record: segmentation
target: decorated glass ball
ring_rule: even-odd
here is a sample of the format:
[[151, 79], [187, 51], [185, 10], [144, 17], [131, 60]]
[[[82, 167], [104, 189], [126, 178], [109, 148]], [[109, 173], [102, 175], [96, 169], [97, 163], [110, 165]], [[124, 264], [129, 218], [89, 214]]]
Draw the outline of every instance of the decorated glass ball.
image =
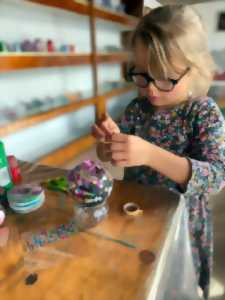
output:
[[70, 191], [75, 197], [78, 202], [85, 205], [90, 206], [104, 202], [111, 194], [113, 184], [113, 180], [110, 174], [101, 166], [97, 162], [90, 160], [85, 160], [68, 173], [68, 179]]
[[74, 207], [75, 219], [77, 224], [79, 228], [83, 229], [87, 229], [96, 225], [100, 222], [107, 216], [108, 212], [107, 198], [110, 196], [112, 190], [113, 184], [113, 179], [111, 175], [98, 163], [94, 161], [90, 160], [84, 160], [81, 164], [77, 165], [74, 169], [70, 170], [68, 174], [68, 180], [70, 192], [74, 198]]

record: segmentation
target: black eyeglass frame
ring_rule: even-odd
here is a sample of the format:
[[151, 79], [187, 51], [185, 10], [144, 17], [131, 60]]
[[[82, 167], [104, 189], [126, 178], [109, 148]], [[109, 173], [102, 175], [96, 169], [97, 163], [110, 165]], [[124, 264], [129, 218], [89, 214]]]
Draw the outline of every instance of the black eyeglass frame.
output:
[[[155, 82], [155, 79], [150, 76], [146, 73], [142, 72], [134, 72], [135, 67], [134, 67], [128, 72], [128, 76], [127, 77], [129, 81], [133, 81], [138, 87], [143, 88], [147, 88], [150, 83], [153, 83], [154, 85], [159, 91], [168, 92], [172, 91], [174, 88], [185, 75], [189, 72], [190, 68], [189, 66], [185, 71], [178, 79], [174, 79], [168, 78], [167, 80], [171, 82], [172, 84], [172, 85], [171, 89], [162, 89], [157, 86]], [[145, 78], [146, 82], [146, 86], [141, 86], [136, 84], [132, 78], [134, 76], [138, 76], [138, 75], [142, 76]]]

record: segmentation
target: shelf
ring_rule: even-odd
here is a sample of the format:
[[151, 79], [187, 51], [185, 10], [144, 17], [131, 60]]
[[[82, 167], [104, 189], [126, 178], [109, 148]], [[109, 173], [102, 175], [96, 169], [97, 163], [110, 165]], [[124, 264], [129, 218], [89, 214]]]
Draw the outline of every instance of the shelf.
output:
[[[5, 125], [1, 126], [0, 127], [0, 137], [6, 136], [16, 132], [23, 129], [31, 127], [38, 124], [42, 122], [48, 121], [55, 118], [71, 112], [73, 112], [87, 106], [94, 105], [98, 102], [98, 97], [94, 98], [91, 98], [77, 101], [75, 99], [77, 98], [72, 95], [67, 95], [67, 96], [72, 103], [61, 107], [56, 108], [46, 112], [40, 113], [35, 115], [22, 118]], [[99, 96], [106, 98], [108, 101], [108, 98], [123, 94], [124, 93], [134, 90], [134, 87], [123, 87], [104, 93], [103, 93]]]
[[68, 11], [76, 13], [85, 15], [89, 15], [90, 13], [90, 7], [91, 6], [79, 3], [78, 3], [72, 0], [27, 0], [25, 1], [30, 2], [43, 5], [46, 6], [57, 8]]
[[[73, 142], [66, 145], [61, 148], [56, 150], [49, 154], [43, 157], [38, 160], [38, 163], [46, 165], [55, 167], [59, 167], [62, 166], [70, 161], [74, 160], [75, 156], [80, 154], [88, 149], [95, 144], [96, 140], [90, 135], [81, 138], [74, 141]], [[128, 92], [137, 90], [136, 89], [136, 88], [132, 86], [126, 86], [128, 87], [119, 88], [102, 94], [107, 101], [111, 98], [109, 97], [114, 97], [122, 94]]]
[[[6, 136], [10, 134], [14, 133], [22, 129], [28, 128], [32, 126], [36, 125], [42, 122], [48, 121], [55, 118], [74, 111], [78, 110], [83, 107], [95, 104], [96, 102], [97, 101], [93, 98], [89, 98], [91, 99], [82, 100], [60, 107], [51, 110], [47, 112], [40, 113], [35, 115], [22, 118], [0, 127], [0, 136]], [[70, 100], [72, 100], [73, 96], [70, 96]]]
[[[0, 54], [0, 72], [12, 71], [39, 68], [60, 67], [92, 64], [94, 57], [90, 54], [57, 54], [53, 53], [49, 54], [45, 53], [41, 54], [40, 53], [36, 54], [32, 53], [26, 53], [22, 54]], [[97, 63], [121, 63], [129, 60], [129, 52], [116, 52], [114, 53], [103, 53], [96, 56]]]
[[[31, 2], [51, 7], [53, 7], [72, 12], [84, 15], [89, 15], [91, 14], [91, 10], [90, 5], [86, 4], [76, 3], [75, 1], [71, 0], [28, 0], [26, 1]], [[138, 18], [124, 14], [125, 13], [118, 13], [101, 7], [95, 6], [93, 10], [93, 13], [95, 17], [106, 20], [119, 23], [124, 25], [131, 26], [133, 27], [137, 25], [138, 21]]]
[[138, 24], [138, 18], [131, 16], [128, 15], [124, 13], [118, 13], [108, 10], [110, 9], [105, 9], [101, 7], [97, 7], [97, 5], [94, 9], [94, 15], [98, 18], [110, 21], [119, 23], [125, 25], [129, 26], [134, 27]]
[[91, 55], [87, 54], [67, 54], [69, 55], [61, 54], [50, 54], [42, 53], [44, 54], [37, 53], [39, 54], [29, 53], [22, 54], [0, 54], [0, 72], [19, 70], [35, 68], [48, 67], [57, 67], [77, 65], [91, 64]]
[[56, 167], [60, 167], [64, 165], [66, 163], [74, 159], [76, 155], [78, 155], [86, 150], [95, 144], [95, 139], [91, 135], [87, 135], [72, 142], [66, 145], [61, 148], [56, 150], [45, 156], [41, 158], [37, 161], [38, 163], [50, 166]]
[[96, 59], [97, 63], [118, 63], [127, 62], [129, 59], [129, 52], [115, 52], [113, 53], [98, 53], [96, 57]]

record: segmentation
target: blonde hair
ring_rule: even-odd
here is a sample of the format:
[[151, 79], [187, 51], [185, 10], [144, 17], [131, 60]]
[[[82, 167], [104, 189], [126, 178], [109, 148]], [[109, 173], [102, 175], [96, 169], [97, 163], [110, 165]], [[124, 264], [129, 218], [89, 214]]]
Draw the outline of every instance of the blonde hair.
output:
[[214, 74], [214, 63], [208, 48], [207, 34], [199, 16], [191, 7], [180, 5], [166, 5], [152, 10], [148, 14], [143, 17], [134, 32], [132, 38], [132, 45], [134, 48], [138, 41], [143, 43], [149, 50], [149, 69], [153, 77], [167, 79], [171, 72], [178, 74], [181, 74], [185, 69], [190, 68], [190, 71], [193, 76], [190, 89], [194, 98], [199, 97], [207, 94], [210, 85]]

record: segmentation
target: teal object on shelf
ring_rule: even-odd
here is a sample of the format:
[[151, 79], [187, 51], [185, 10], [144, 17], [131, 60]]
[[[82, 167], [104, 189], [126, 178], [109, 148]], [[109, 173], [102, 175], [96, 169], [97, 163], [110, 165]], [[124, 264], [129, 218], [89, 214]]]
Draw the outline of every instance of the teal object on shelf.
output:
[[8, 52], [8, 49], [6, 43], [2, 41], [0, 41], [0, 52]]
[[224, 107], [222, 108], [221, 109], [222, 113], [225, 118], [225, 107]]

